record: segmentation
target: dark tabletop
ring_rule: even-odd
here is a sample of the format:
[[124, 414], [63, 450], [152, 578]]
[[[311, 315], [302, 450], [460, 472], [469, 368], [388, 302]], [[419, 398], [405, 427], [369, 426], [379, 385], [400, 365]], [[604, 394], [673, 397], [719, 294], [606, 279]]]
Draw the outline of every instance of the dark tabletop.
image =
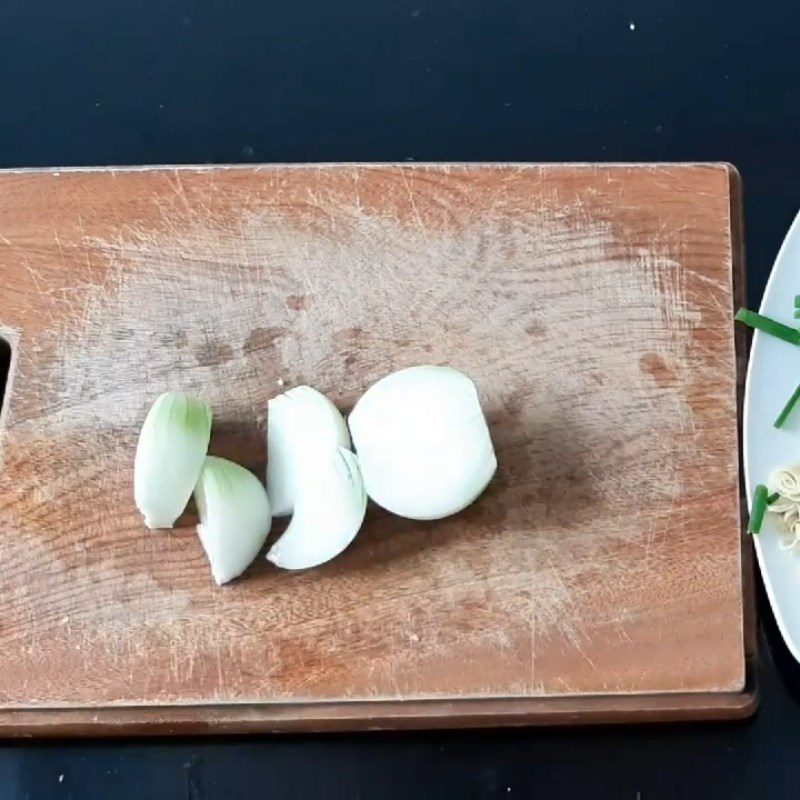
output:
[[[778, 246], [800, 204], [800, 8], [797, 1], [713, 0], [437, 0], [297, 0], [278, 3], [267, 0], [4, 0], [0, 5], [0, 166], [351, 160], [612, 161], [727, 160], [737, 165], [743, 176], [750, 303], [757, 303]], [[125, 742], [65, 742], [0, 745], [0, 800], [7, 798], [310, 798], [535, 797], [630, 798], [796, 796], [800, 790], [800, 671], [783, 646], [759, 586], [761, 711], [748, 723], [656, 727]]]

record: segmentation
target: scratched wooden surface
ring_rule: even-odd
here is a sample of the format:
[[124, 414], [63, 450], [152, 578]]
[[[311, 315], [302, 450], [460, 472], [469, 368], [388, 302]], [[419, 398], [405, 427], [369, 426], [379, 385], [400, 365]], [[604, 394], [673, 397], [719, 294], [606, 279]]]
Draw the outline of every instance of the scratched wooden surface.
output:
[[[438, 699], [546, 700], [592, 696], [725, 695], [742, 691], [745, 679], [736, 414], [736, 366], [731, 321], [736, 236], [731, 223], [731, 174], [726, 166], [415, 166], [405, 165], [26, 172], [0, 174], [0, 331], [13, 346], [12, 373], [0, 423], [0, 552], [4, 595], [0, 608], [0, 709], [90, 709], [126, 706], [212, 706]], [[487, 493], [465, 513], [437, 523], [410, 522], [372, 510], [356, 543], [337, 561], [307, 573], [282, 573], [259, 559], [242, 580], [222, 589], [213, 586], [189, 513], [173, 533], [147, 533], [132, 503], [132, 463], [138, 428], [152, 399], [166, 389], [202, 394], [216, 409], [212, 449], [264, 473], [264, 408], [281, 386], [311, 383], [347, 410], [367, 386], [391, 370], [418, 363], [454, 364], [475, 378], [488, 413], [501, 468]]]

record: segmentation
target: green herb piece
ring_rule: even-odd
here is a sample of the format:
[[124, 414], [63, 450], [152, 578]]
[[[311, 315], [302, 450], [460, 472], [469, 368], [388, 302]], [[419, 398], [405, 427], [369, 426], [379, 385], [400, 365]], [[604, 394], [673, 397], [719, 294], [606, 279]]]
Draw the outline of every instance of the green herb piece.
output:
[[780, 497], [780, 494], [777, 492], [773, 492], [767, 499], [767, 505], [771, 505], [775, 503]]
[[800, 399], [800, 384], [799, 384], [785, 405], [774, 423], [774, 428], [781, 428], [797, 404]]
[[748, 532], [755, 535], [759, 533], [762, 525], [764, 515], [767, 507], [768, 493], [766, 486], [760, 484], [756, 487], [748, 527]]
[[800, 309], [800, 295], [795, 295], [794, 302], [794, 306], [796, 309]]
[[794, 312], [794, 318], [796, 319], [800, 319], [800, 309], [796, 309]]
[[736, 320], [752, 328], [761, 330], [766, 333], [795, 345], [800, 345], [800, 331], [752, 311], [742, 308], [735, 315]]

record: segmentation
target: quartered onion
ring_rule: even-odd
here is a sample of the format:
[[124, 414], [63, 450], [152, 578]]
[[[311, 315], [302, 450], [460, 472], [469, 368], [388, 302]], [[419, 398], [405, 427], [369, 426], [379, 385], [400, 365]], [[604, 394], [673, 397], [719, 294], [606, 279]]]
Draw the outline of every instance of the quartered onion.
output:
[[222, 458], [207, 456], [194, 492], [200, 521], [196, 529], [210, 564], [212, 575], [217, 584], [223, 584], [241, 575], [256, 557], [263, 546], [271, 526], [270, 507], [266, 491], [260, 481], [244, 467]]
[[143, 515], [146, 526], [150, 528], [171, 528], [178, 517], [182, 514], [193, 491], [205, 459], [210, 437], [212, 418], [211, 408], [207, 403], [184, 394], [170, 392], [159, 396], [147, 415], [140, 433], [134, 464], [134, 493], [136, 506]]

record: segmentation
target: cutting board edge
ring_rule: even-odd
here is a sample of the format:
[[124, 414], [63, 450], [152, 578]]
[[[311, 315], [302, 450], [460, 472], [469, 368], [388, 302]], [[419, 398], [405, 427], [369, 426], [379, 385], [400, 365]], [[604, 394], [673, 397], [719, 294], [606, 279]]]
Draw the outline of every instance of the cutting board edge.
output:
[[711, 694], [707, 693], [640, 696], [575, 697], [495, 700], [358, 702], [329, 704], [196, 707], [157, 707], [12, 711], [0, 712], [0, 738], [112, 737], [174, 735], [188, 736], [263, 733], [323, 733], [328, 732], [553, 726], [736, 720], [751, 716], [759, 705], [753, 665], [748, 664], [748, 683], [742, 692]]
[[101, 166], [79, 165], [62, 167], [54, 166], [15, 168], [0, 168], [0, 175], [43, 175], [80, 173], [185, 171], [204, 172], [244, 169], [257, 171], [295, 169], [299, 170], [331, 167], [384, 168], [436, 168], [447, 167], [484, 169], [488, 167], [505, 168], [557, 168], [574, 169], [638, 168], [649, 169], [664, 167], [724, 169], [738, 176], [738, 169], [729, 161], [614, 161], [601, 162], [539, 161], [360, 161], [354, 160], [331, 162], [250, 162], [129, 165], [105, 165]]

